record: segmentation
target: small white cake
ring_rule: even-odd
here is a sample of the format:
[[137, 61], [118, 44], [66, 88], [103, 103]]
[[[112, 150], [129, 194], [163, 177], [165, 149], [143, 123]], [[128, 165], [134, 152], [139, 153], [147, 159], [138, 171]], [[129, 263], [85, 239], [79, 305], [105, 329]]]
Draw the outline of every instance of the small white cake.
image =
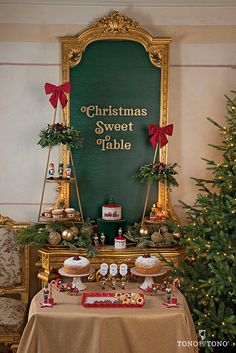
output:
[[102, 205], [102, 219], [107, 220], [112, 220], [112, 221], [116, 220], [120, 220], [121, 218], [121, 207], [120, 205], [112, 204]]
[[152, 274], [159, 273], [161, 268], [161, 264], [160, 260], [158, 260], [156, 256], [153, 256], [149, 254], [144, 254], [143, 256], [139, 256], [135, 261], [135, 269], [138, 273], [143, 274]]
[[49, 208], [45, 208], [44, 212], [44, 216], [48, 218], [51, 218], [52, 217], [52, 213], [53, 209], [52, 207], [47, 207]]
[[75, 215], [75, 209], [73, 208], [66, 208], [65, 211], [66, 216], [69, 217], [74, 217]]
[[82, 274], [88, 273], [90, 269], [90, 263], [88, 259], [84, 257], [76, 255], [77, 256], [71, 257], [69, 258], [64, 261], [64, 271], [69, 274], [79, 275]]
[[64, 209], [54, 209], [53, 211], [52, 209], [52, 214], [53, 218], [63, 218], [64, 213]]

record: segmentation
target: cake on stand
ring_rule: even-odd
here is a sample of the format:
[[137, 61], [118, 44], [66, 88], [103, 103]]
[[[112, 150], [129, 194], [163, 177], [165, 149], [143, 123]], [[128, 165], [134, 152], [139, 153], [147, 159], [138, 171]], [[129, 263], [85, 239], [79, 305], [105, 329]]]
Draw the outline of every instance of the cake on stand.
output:
[[159, 273], [149, 274], [142, 274], [136, 271], [135, 268], [131, 268], [131, 270], [130, 270], [133, 275], [140, 277], [144, 277], [144, 281], [139, 287], [140, 289], [145, 290], [148, 288], [152, 288], [152, 284], [154, 284], [155, 283], [153, 279], [153, 277], [159, 277], [164, 275], [168, 272], [167, 271], [166, 269], [162, 267]]
[[81, 280], [82, 277], [86, 277], [90, 275], [95, 271], [94, 268], [91, 267], [89, 271], [90, 272], [88, 272], [84, 274], [77, 275], [73, 274], [69, 274], [65, 272], [63, 268], [59, 269], [58, 273], [62, 276], [65, 277], [73, 278], [72, 283], [79, 291], [85, 290], [87, 287]]

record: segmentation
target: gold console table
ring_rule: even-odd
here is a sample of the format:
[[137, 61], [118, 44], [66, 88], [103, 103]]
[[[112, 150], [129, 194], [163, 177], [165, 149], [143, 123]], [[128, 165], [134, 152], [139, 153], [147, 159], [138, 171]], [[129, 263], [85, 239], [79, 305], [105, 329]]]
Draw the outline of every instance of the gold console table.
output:
[[[99, 251], [96, 257], [90, 259], [91, 264], [97, 271], [99, 268], [101, 263], [105, 262], [109, 264], [113, 263], [113, 262], [117, 264], [126, 263], [129, 269], [134, 267], [134, 263], [136, 258], [142, 254], [147, 253], [158, 256], [160, 253], [168, 260], [172, 260], [176, 264], [178, 264], [179, 259], [184, 257], [184, 249], [178, 246], [162, 248], [150, 248], [140, 249], [129, 245], [126, 249], [119, 250], [115, 250], [113, 246], [108, 246], [108, 245], [104, 247], [98, 247]], [[70, 250], [65, 248], [53, 248], [45, 246], [37, 251], [41, 260], [41, 272], [38, 273], [38, 278], [42, 281], [42, 286], [49, 281], [59, 276], [57, 273], [58, 269], [62, 267], [64, 260], [75, 255], [80, 255], [86, 257], [86, 251], [83, 249]]]

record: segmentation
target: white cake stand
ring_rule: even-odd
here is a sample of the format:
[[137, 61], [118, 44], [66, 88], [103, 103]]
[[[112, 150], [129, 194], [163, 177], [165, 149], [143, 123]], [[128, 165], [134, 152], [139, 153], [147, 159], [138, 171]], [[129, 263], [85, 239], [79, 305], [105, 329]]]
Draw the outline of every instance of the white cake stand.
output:
[[73, 278], [72, 284], [80, 291], [81, 291], [87, 288], [87, 287], [81, 280], [82, 277], [84, 277], [88, 276], [94, 272], [94, 268], [90, 268], [90, 271], [87, 273], [78, 275], [70, 274], [66, 273], [63, 268], [62, 268], [58, 270], [58, 272], [61, 276], [66, 277]]
[[152, 284], [154, 284], [153, 277], [158, 277], [163, 275], [167, 273], [167, 270], [163, 268], [162, 267], [159, 273], [151, 274], [142, 274], [136, 271], [135, 268], [131, 268], [131, 270], [130, 270], [133, 275], [141, 277], [145, 277], [144, 281], [139, 287], [140, 289], [145, 290], [148, 288], [152, 288]]

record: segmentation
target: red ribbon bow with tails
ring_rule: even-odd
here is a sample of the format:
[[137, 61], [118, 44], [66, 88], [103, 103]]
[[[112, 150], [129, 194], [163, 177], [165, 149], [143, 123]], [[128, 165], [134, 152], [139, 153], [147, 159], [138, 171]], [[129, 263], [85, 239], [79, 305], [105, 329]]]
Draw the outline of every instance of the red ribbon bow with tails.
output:
[[58, 100], [59, 98], [62, 108], [64, 108], [65, 107], [67, 103], [67, 99], [65, 95], [65, 93], [70, 93], [71, 91], [71, 83], [69, 82], [67, 82], [59, 86], [54, 85], [50, 83], [45, 83], [45, 91], [47, 95], [50, 94], [52, 94], [49, 100], [53, 107], [56, 108], [57, 106]]
[[149, 136], [151, 136], [150, 141], [154, 149], [156, 147], [158, 143], [158, 141], [161, 148], [167, 144], [168, 142], [167, 135], [171, 136], [173, 132], [173, 124], [168, 125], [163, 127], [159, 127], [158, 125], [153, 124], [149, 124], [148, 129]]

